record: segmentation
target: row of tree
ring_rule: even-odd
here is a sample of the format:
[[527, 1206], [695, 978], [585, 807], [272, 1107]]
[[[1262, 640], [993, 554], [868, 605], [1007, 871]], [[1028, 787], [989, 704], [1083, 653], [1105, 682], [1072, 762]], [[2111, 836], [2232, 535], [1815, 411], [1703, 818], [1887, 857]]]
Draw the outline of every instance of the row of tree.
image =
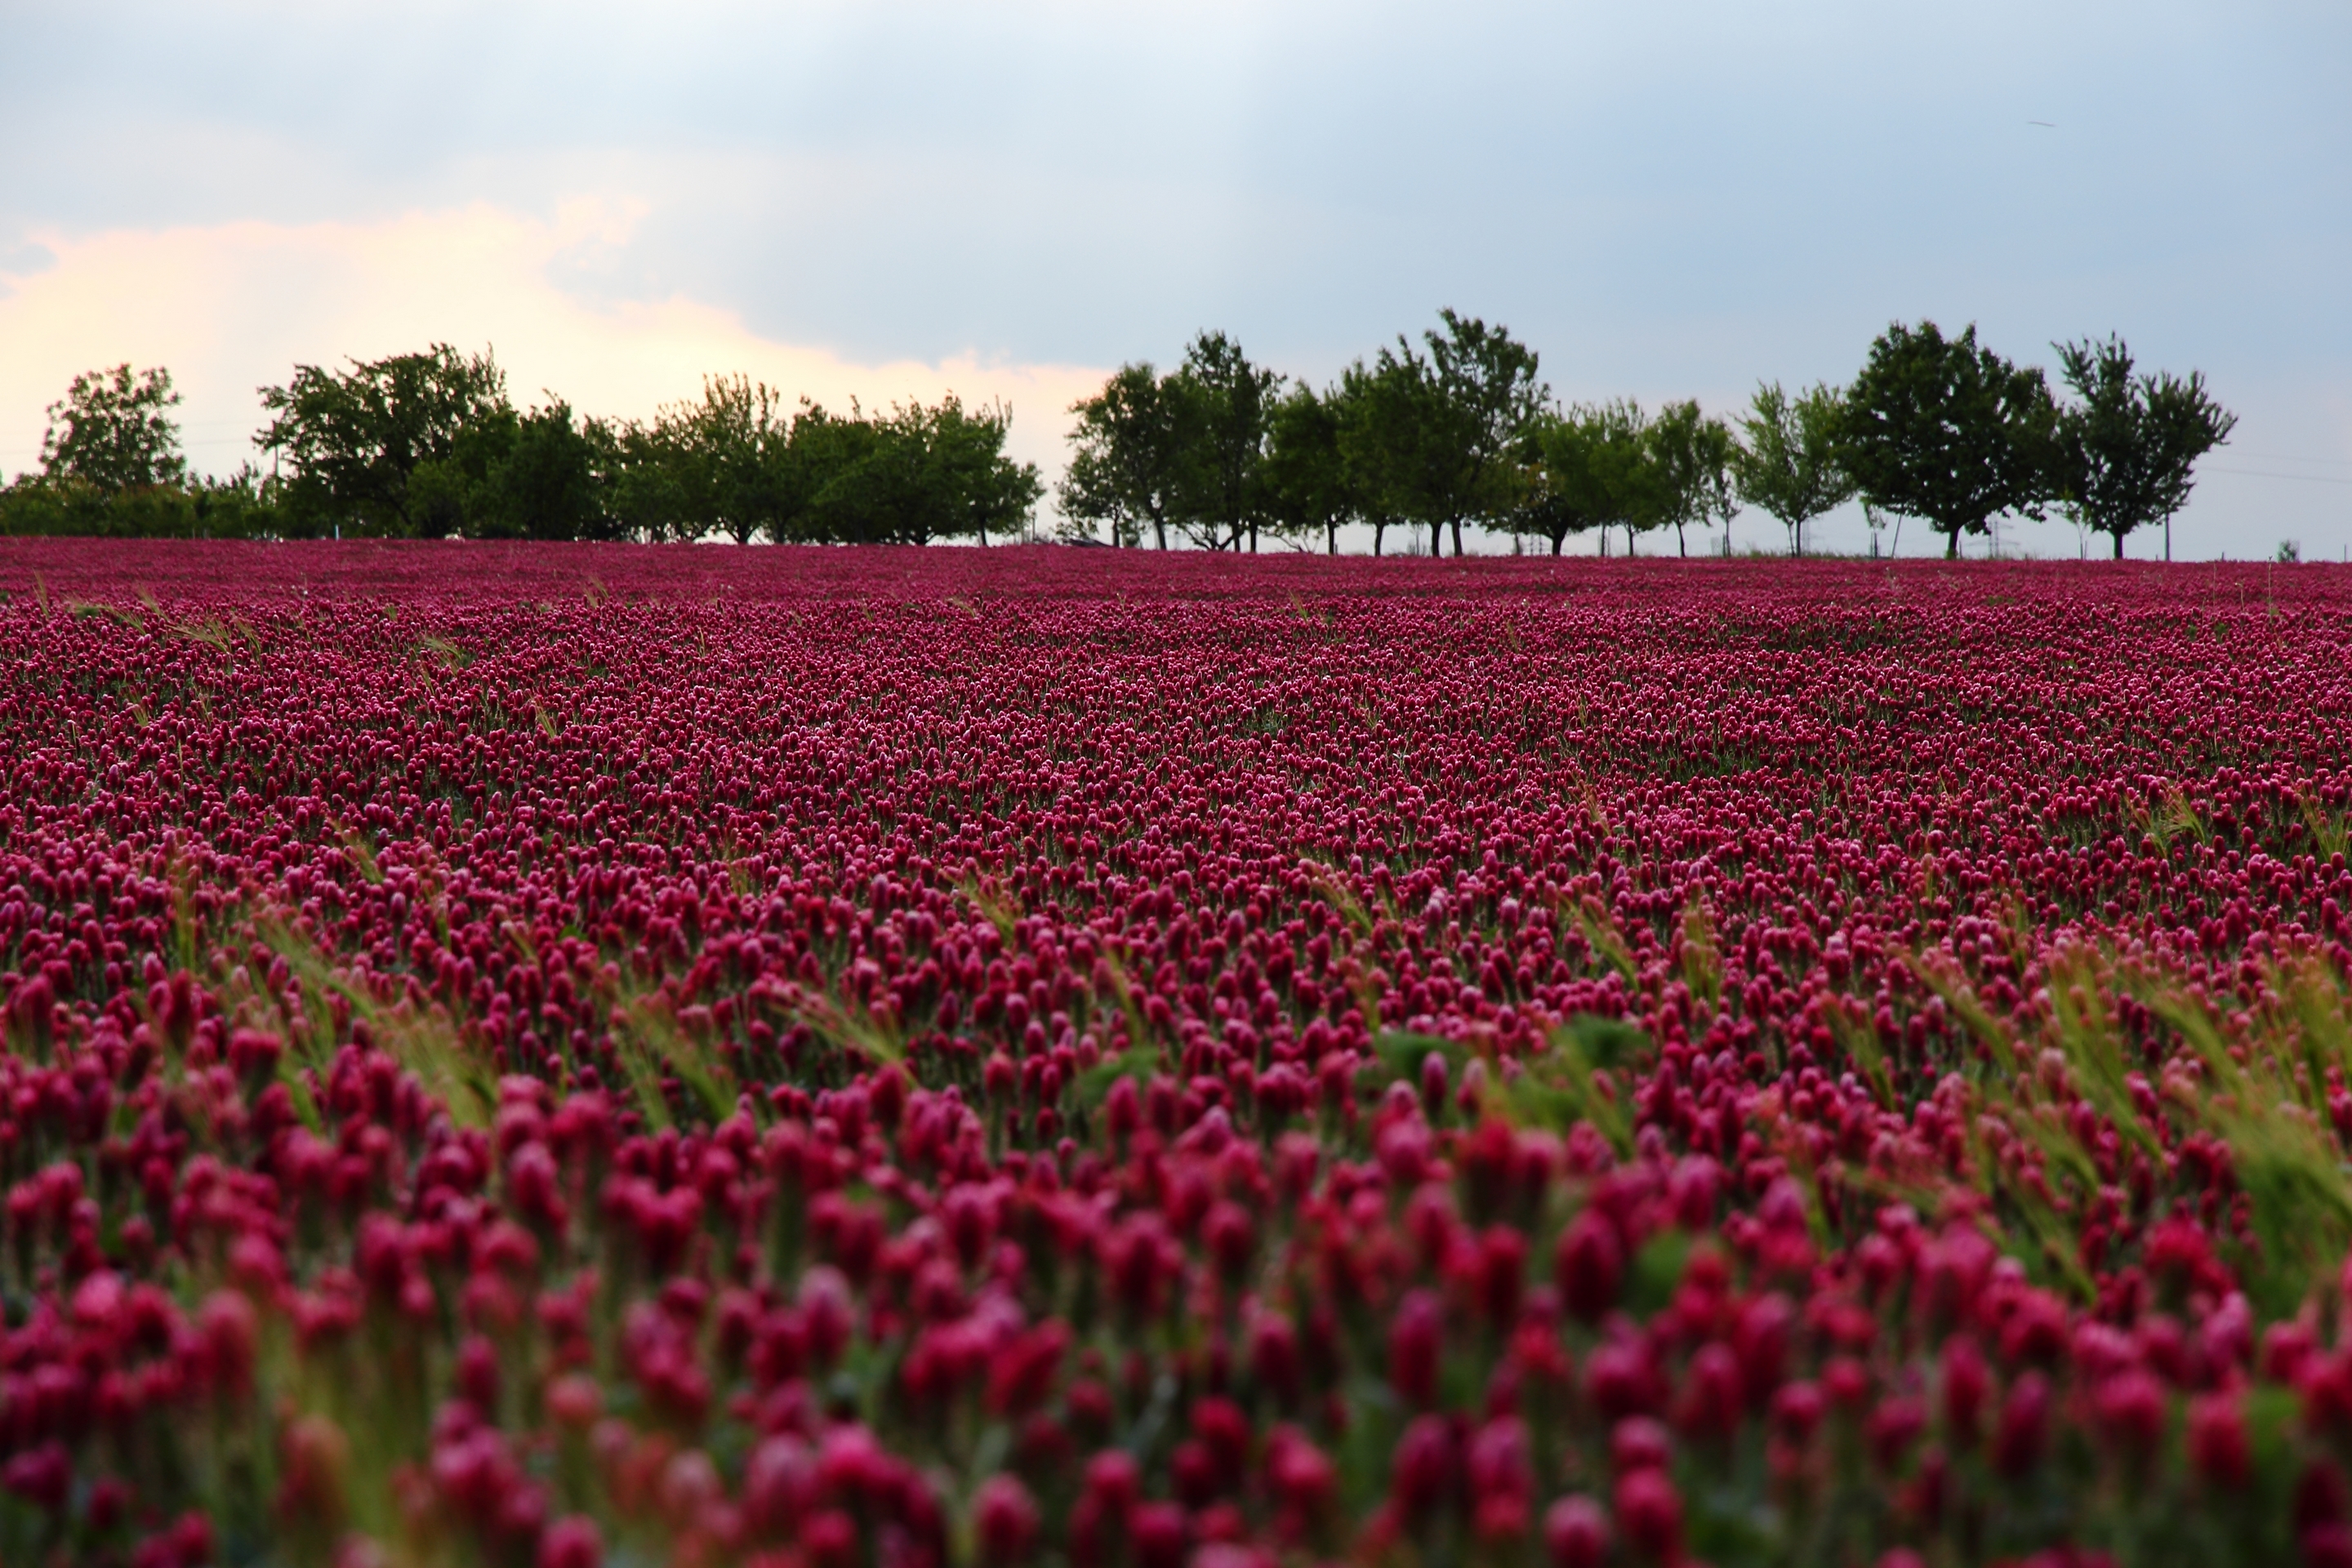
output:
[[[1621, 536], [1629, 554], [1643, 533], [1669, 530], [1686, 555], [1689, 531], [1751, 507], [1781, 521], [1800, 554], [1811, 520], [1859, 498], [1870, 520], [1917, 518], [1947, 539], [1947, 554], [2006, 514], [2042, 519], [2052, 507], [2115, 541], [2171, 517], [2189, 497], [2195, 463], [2234, 426], [2197, 374], [2141, 374], [2120, 338], [2058, 345], [2064, 402], [2042, 373], [1928, 322], [1889, 327], [1847, 387], [1760, 385], [1747, 409], [1727, 422], [1685, 400], [1649, 413], [1630, 399], [1560, 407], [1539, 377], [1538, 354], [1502, 328], [1446, 310], [1417, 345], [1402, 336], [1320, 389], [1255, 364], [1227, 333], [1202, 332], [1172, 372], [1131, 363], [1076, 407], [1070, 463], [1058, 489], [1062, 537], [1120, 545], [1256, 551], [1263, 535], [1337, 552], [1343, 526], [1368, 525], [1378, 554], [1393, 529], [1462, 554], [1465, 527], [1481, 527], [1559, 553], [1570, 535]], [[838, 415], [740, 377], [707, 380], [699, 401], [667, 406], [652, 421], [580, 419], [562, 399], [518, 411], [495, 359], [442, 345], [335, 370], [302, 364], [286, 385], [264, 388], [266, 472], [249, 464], [226, 479], [192, 479], [181, 452], [169, 373], [121, 366], [79, 376], [50, 414], [40, 468], [0, 492], [0, 532], [673, 540], [923, 543], [1026, 531], [1044, 489], [1034, 467], [1005, 457], [1009, 409], [942, 402]]]
[[1000, 405], [970, 409], [951, 395], [932, 407], [911, 402], [883, 413], [834, 413], [805, 400], [789, 411], [773, 389], [741, 377], [707, 380], [701, 400], [664, 408], [652, 421], [580, 419], [562, 399], [518, 411], [496, 360], [437, 344], [428, 350], [333, 369], [299, 365], [289, 384], [261, 391], [269, 421], [255, 440], [271, 461], [267, 472], [249, 464], [226, 479], [192, 478], [182, 455], [169, 372], [121, 366], [78, 376], [50, 414], [39, 469], [0, 492], [0, 532], [204, 536], [690, 540], [924, 543], [945, 538], [987, 539], [1027, 527], [1044, 488], [1035, 468], [1003, 455], [1010, 412]]
[[1173, 372], [1131, 363], [1076, 409], [1072, 458], [1058, 495], [1066, 529], [1122, 544], [1255, 550], [1262, 531], [1336, 549], [1342, 525], [1369, 524], [1378, 554], [1390, 530], [1426, 531], [1433, 555], [1473, 523], [1560, 551], [1569, 536], [1597, 530], [1605, 553], [1614, 530], [1632, 553], [1641, 533], [1670, 528], [1685, 554], [1691, 526], [1727, 521], [1745, 505], [1780, 521], [1797, 553], [1811, 520], [1859, 498], [1874, 529], [1885, 517], [1917, 517], [1946, 538], [1948, 554], [2004, 514], [2042, 519], [2052, 506], [2113, 541], [2168, 518], [2187, 500], [2196, 461], [2226, 438], [2235, 420], [2209, 395], [2200, 374], [2139, 374], [2121, 339], [2058, 345], [2068, 401], [2060, 402], [2039, 368], [2018, 366], [1978, 342], [1974, 327], [1948, 339], [1933, 322], [1890, 327], [1849, 387], [1762, 385], [1732, 422], [1704, 416], [1696, 401], [1670, 403], [1652, 415], [1629, 399], [1560, 408], [1538, 375], [1538, 355], [1503, 329], [1447, 310], [1417, 346], [1402, 336], [1320, 390], [1255, 366], [1226, 333], [1202, 333]]

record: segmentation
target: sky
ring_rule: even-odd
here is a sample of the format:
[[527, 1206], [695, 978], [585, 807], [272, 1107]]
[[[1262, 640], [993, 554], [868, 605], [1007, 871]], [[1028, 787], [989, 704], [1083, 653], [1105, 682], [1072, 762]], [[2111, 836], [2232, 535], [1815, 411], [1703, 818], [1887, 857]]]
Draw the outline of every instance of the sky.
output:
[[[1011, 405], [1014, 453], [1057, 472], [1071, 405], [1127, 360], [1172, 363], [1196, 331], [1227, 330], [1262, 363], [1318, 384], [1447, 307], [1508, 325], [1560, 400], [1687, 397], [1734, 414], [1759, 382], [1846, 381], [1888, 321], [1929, 319], [2054, 372], [2053, 342], [2121, 333], [2145, 367], [2200, 372], [2241, 421], [2172, 530], [2176, 557], [2352, 557], [2352, 8], [2336, 0], [1982, 0], [1962, 6], [1844, 0], [1489, 3], [987, 3], [359, 4], [0, 0], [0, 474], [35, 467], [47, 405], [78, 371], [126, 360], [172, 370], [194, 466], [223, 473], [251, 456], [259, 390], [294, 369], [450, 343], [494, 349], [521, 401], [559, 395], [582, 412], [641, 417], [736, 371], [834, 405], [958, 395]], [[2059, 519], [2005, 526], [2004, 548], [2073, 556], [2081, 539]], [[1858, 510], [1820, 526], [1817, 547], [1865, 549]], [[1750, 512], [1731, 526], [1739, 549], [1783, 543], [1778, 524]], [[1910, 523], [1904, 554], [1933, 543]]]

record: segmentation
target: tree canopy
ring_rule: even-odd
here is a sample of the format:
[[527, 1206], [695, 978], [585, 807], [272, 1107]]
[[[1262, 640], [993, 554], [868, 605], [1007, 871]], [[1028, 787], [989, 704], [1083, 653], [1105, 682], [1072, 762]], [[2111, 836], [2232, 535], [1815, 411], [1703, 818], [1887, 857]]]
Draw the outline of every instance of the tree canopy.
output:
[[[1874, 532], [1881, 511], [1922, 518], [1945, 536], [1947, 555], [2004, 512], [2039, 519], [2050, 503], [2113, 541], [2172, 516], [2191, 494], [2195, 464], [2235, 426], [2198, 374], [2140, 373], [2120, 337], [2054, 345], [2070, 400], [2061, 406], [2040, 369], [2014, 364], [1979, 342], [1974, 326], [1948, 339], [1933, 321], [1889, 326], [1848, 388], [1762, 384], [1731, 423], [1685, 398], [1647, 412], [1633, 399], [1554, 403], [1535, 351], [1499, 325], [1448, 309], [1418, 335], [1401, 334], [1318, 387], [1253, 361], [1229, 332], [1199, 331], [1170, 372], [1135, 360], [1075, 405], [1056, 535], [1069, 542], [1257, 551], [1265, 539], [1337, 553], [1344, 527], [1368, 527], [1376, 555], [1401, 526], [1419, 552], [1464, 553], [1471, 527], [1562, 549], [1588, 531], [1637, 553], [1642, 534], [1671, 527], [1683, 555], [1697, 525], [1727, 552], [1733, 515], [1751, 506], [1782, 521], [1799, 555], [1811, 521], [1858, 497]], [[226, 478], [192, 476], [182, 454], [170, 373], [125, 363], [80, 374], [49, 410], [39, 469], [0, 489], [0, 532], [620, 540], [911, 543], [1029, 536], [1045, 487], [1034, 465], [1007, 456], [1012, 410], [956, 398], [836, 411], [740, 374], [705, 377], [700, 393], [641, 419], [583, 416], [555, 393], [519, 409], [495, 356], [436, 342], [418, 353], [296, 368], [286, 384], [263, 388], [265, 472], [249, 463]]]
[[2111, 537], [2115, 558], [2122, 559], [2125, 536], [2142, 526], [2166, 521], [2184, 505], [2190, 492], [2194, 463], [2226, 440], [2237, 420], [2209, 395], [2200, 372], [2183, 379], [2168, 374], [2134, 375], [2134, 359], [2121, 338], [2056, 345], [2064, 383], [2079, 400], [2063, 410], [2057, 426], [2054, 489], [2062, 507], [2081, 525]]
[[1776, 382], [1759, 385], [1739, 426], [1746, 440], [1732, 450], [1732, 470], [1739, 500], [1780, 521], [1789, 531], [1791, 554], [1802, 555], [1804, 524], [1853, 499], [1856, 485], [1842, 461], [1839, 439], [1845, 407], [1840, 392], [1821, 383], [1791, 398]]
[[2040, 520], [2050, 489], [2057, 411], [2041, 369], [2018, 366], [1978, 342], [1973, 323], [1956, 338], [1947, 339], [1933, 321], [1915, 327], [1895, 323], [1878, 337], [1846, 397], [1839, 446], [1843, 464], [1864, 499], [1884, 510], [1921, 518], [1947, 538], [1947, 557], [1957, 557], [1962, 533], [1985, 533], [1992, 518], [2011, 511]]
[[105, 492], [179, 484], [187, 475], [178, 426], [170, 411], [181, 402], [167, 369], [152, 368], [135, 373], [129, 363], [78, 374], [71, 380], [67, 396], [46, 409], [49, 424], [41, 446], [42, 472], [47, 480], [80, 482]]

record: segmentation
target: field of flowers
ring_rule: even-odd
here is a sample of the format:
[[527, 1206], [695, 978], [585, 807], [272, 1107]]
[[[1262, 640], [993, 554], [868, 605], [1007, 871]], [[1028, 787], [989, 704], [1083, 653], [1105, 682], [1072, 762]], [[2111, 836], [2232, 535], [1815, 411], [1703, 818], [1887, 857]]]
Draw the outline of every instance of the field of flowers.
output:
[[1599, 1564], [2352, 1563], [2352, 577], [2328, 569], [1141, 559], [1125, 552], [90, 544], [0, 548], [0, 1561], [11, 1564], [953, 1565]]

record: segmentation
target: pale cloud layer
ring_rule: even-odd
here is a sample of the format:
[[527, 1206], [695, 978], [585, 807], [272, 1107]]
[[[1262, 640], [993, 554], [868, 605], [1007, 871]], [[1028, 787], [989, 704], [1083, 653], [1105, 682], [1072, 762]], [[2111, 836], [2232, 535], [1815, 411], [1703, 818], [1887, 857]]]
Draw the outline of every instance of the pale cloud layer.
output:
[[[523, 397], [549, 386], [588, 413], [632, 414], [695, 392], [703, 373], [740, 370], [822, 400], [1006, 396], [1021, 452], [1055, 468], [1067, 402], [1120, 360], [1176, 358], [1191, 331], [1222, 326], [1276, 369], [1318, 380], [1448, 305], [1505, 322], [1537, 347], [1562, 398], [1695, 396], [1724, 411], [1762, 380], [1844, 380], [1887, 321], [1932, 317], [2046, 366], [2052, 341], [2121, 331], [2148, 364], [2201, 369], [2243, 422], [2177, 531], [2183, 554], [2266, 554], [2284, 537], [2334, 557], [2352, 533], [2352, 14], [2336, 0], [1987, 0], [1955, 8], [1854, 0], [1262, 1], [1249, 5], [1016, 3], [289, 4], [27, 0], [8, 9], [0, 79], [0, 469], [30, 462], [45, 405], [75, 370], [121, 358], [170, 364], [187, 393], [193, 457], [232, 468], [255, 419], [254, 388], [313, 363], [448, 342], [495, 345]], [[2073, 552], [2069, 530], [2026, 529], [2029, 548]], [[1860, 543], [1849, 517], [1823, 542]]]
[[[775, 342], [749, 331], [735, 311], [686, 298], [599, 302], [563, 289], [550, 276], [561, 265], [627, 239], [636, 216], [616, 204], [578, 202], [543, 222], [484, 205], [368, 224], [257, 222], [39, 237], [50, 263], [0, 298], [0, 431], [38, 431], [43, 409], [79, 369], [125, 360], [172, 366], [185, 398], [181, 413], [196, 466], [219, 472], [256, 456], [248, 439], [262, 421], [258, 388], [285, 383], [293, 365], [398, 353], [436, 340], [495, 351], [519, 403], [539, 403], [550, 392], [584, 413], [646, 418], [664, 404], [696, 397], [705, 374], [740, 374], [838, 409], [958, 394], [969, 404], [1001, 399], [1013, 409], [1015, 454], [1048, 465], [1057, 461], [1066, 406], [1101, 384], [1100, 370], [1053, 365], [984, 363], [968, 352], [929, 363], [854, 363], [824, 348]], [[0, 467], [31, 467], [36, 446], [0, 446]]]

